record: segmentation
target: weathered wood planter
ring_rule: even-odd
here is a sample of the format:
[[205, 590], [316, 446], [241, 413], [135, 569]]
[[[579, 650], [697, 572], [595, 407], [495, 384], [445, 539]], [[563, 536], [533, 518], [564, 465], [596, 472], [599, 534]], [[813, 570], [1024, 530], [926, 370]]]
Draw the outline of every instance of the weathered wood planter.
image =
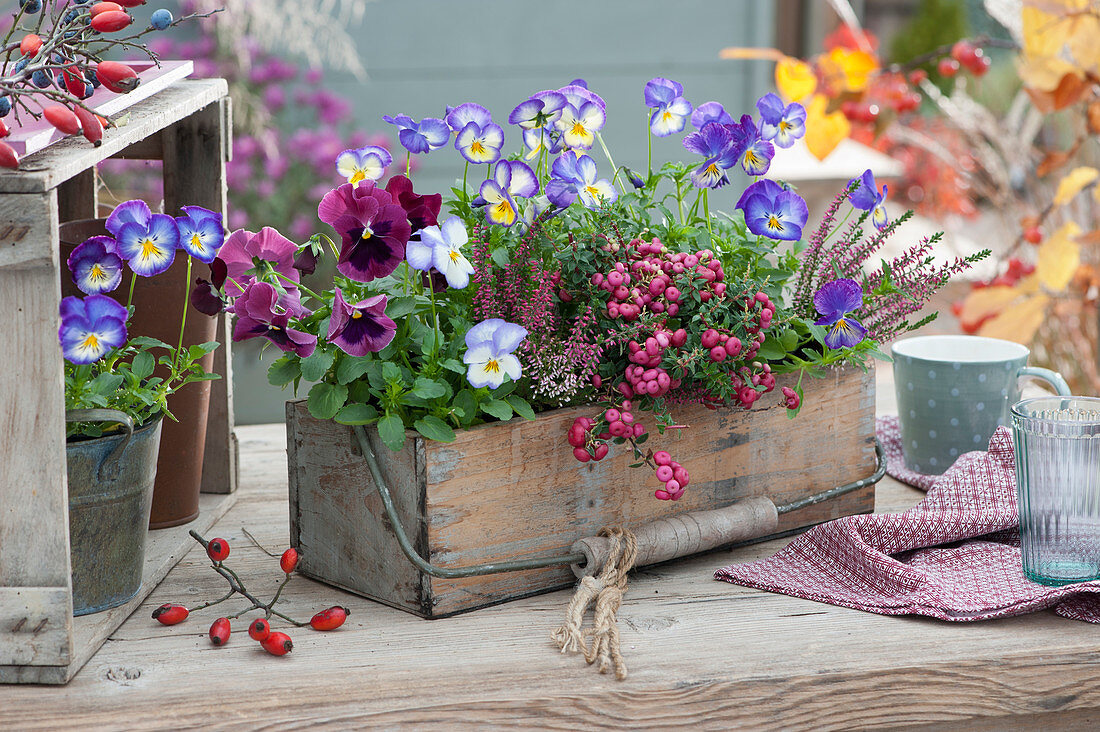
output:
[[[601, 462], [577, 463], [563, 437], [576, 416], [592, 411], [573, 407], [544, 413], [537, 420], [487, 424], [460, 433], [453, 444], [411, 438], [399, 454], [385, 448], [374, 429], [367, 434], [406, 530], [422, 557], [447, 568], [567, 552], [574, 541], [607, 525], [634, 526], [672, 514], [722, 507], [744, 497], [766, 495], [778, 503], [790, 501], [869, 476], [875, 471], [873, 371], [835, 370], [822, 380], [804, 380], [805, 407], [794, 421], [781, 409], [752, 412], [684, 407], [674, 413], [681, 422], [692, 426], [679, 438], [654, 438], [688, 468], [692, 481], [682, 499], [674, 503], [655, 500], [651, 471], [627, 467], [634, 460], [621, 446]], [[575, 578], [567, 565], [454, 580], [434, 578], [415, 568], [399, 549], [351, 427], [311, 417], [303, 399], [287, 403], [291, 541], [303, 553], [299, 568], [304, 574], [424, 617], [437, 618], [571, 585]], [[874, 485], [780, 516], [781, 533], [841, 516], [873, 511]]]

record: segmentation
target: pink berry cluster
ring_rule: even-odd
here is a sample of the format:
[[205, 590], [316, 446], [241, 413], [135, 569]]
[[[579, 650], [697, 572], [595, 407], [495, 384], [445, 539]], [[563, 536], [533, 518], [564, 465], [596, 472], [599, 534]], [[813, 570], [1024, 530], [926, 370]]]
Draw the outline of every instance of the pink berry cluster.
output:
[[[685, 281], [699, 292], [701, 303], [725, 296], [726, 288], [722, 266], [709, 249], [693, 253], [671, 253], [656, 237], [649, 242], [636, 238], [625, 245], [627, 262], [619, 261], [606, 273], [596, 272], [590, 278], [591, 285], [610, 293], [611, 297], [607, 303], [607, 315], [613, 319], [620, 318], [628, 322], [636, 321], [644, 311], [676, 317], [680, 310], [684, 293], [681, 288]], [[606, 251], [618, 253], [625, 247], [611, 241], [602, 247]]]
[[652, 458], [656, 466], [656, 477], [664, 484], [664, 488], [655, 490], [655, 497], [662, 500], [677, 500], [683, 495], [684, 491], [690, 480], [687, 470], [674, 460], [668, 452], [662, 450], [654, 453]]
[[661, 365], [667, 350], [682, 348], [687, 343], [688, 335], [686, 329], [680, 328], [672, 332], [659, 329], [640, 343], [636, 340], [628, 341], [628, 360], [633, 364], [624, 370], [625, 381], [619, 383], [617, 387], [624, 397], [631, 398], [636, 394], [660, 397], [681, 385], [681, 379], [672, 377]]

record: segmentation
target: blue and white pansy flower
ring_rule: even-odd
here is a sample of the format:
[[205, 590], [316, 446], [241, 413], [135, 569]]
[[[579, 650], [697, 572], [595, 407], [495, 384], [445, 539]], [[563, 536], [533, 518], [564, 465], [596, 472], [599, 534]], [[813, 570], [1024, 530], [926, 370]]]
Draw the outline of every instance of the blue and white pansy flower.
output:
[[467, 366], [467, 381], [475, 388], [487, 387], [495, 390], [503, 384], [506, 375], [514, 381], [519, 379], [522, 374], [522, 367], [518, 359], [513, 355], [529, 332], [521, 326], [495, 318], [483, 321], [472, 327], [465, 336], [467, 350], [462, 360]]
[[491, 122], [482, 127], [476, 121], [470, 121], [456, 134], [455, 147], [468, 162], [475, 164], [491, 164], [500, 159], [504, 138], [503, 128]]
[[190, 255], [207, 264], [213, 261], [224, 242], [224, 233], [221, 214], [196, 206], [185, 206], [181, 208], [186, 216], [176, 218], [176, 223], [179, 234], [179, 245]]
[[658, 137], [664, 137], [683, 131], [693, 106], [683, 97], [683, 84], [664, 78], [658, 77], [647, 82], [644, 89], [644, 97], [646, 106], [653, 109], [650, 121], [651, 132]]
[[433, 268], [443, 274], [450, 288], [455, 289], [464, 289], [475, 269], [462, 253], [462, 247], [468, 242], [468, 235], [461, 218], [457, 216], [452, 216], [439, 226], [430, 226], [420, 230], [420, 240], [410, 240], [406, 246], [406, 258], [410, 267], [423, 271], [428, 271]]
[[492, 178], [482, 183], [474, 205], [484, 205], [486, 218], [489, 223], [510, 227], [516, 222], [518, 209], [514, 197], [528, 198], [537, 194], [539, 190], [539, 185], [534, 173], [526, 164], [519, 161], [500, 161], [495, 165]]
[[850, 203], [857, 209], [871, 212], [871, 219], [875, 227], [880, 231], [886, 228], [889, 221], [885, 206], [885, 201], [888, 190], [886, 185], [882, 186], [881, 193], [877, 189], [877, 185], [872, 172], [869, 168], [859, 179], [859, 186], [854, 189], [849, 197]]
[[89, 294], [102, 294], [116, 289], [122, 280], [123, 261], [116, 251], [117, 243], [108, 236], [98, 236], [90, 238], [74, 248], [66, 261], [72, 276], [73, 281], [82, 292]]
[[336, 168], [339, 174], [346, 179], [348, 183], [354, 185], [364, 180], [379, 180], [383, 175], [387, 166], [392, 163], [392, 156], [388, 150], [379, 146], [366, 146], [361, 148], [345, 150], [336, 157]]
[[756, 104], [761, 116], [760, 132], [762, 139], [771, 141], [782, 149], [790, 148], [796, 140], [802, 138], [805, 132], [806, 109], [800, 104], [795, 102], [785, 106], [779, 96], [773, 93], [768, 93], [759, 99]]
[[163, 214], [152, 214], [147, 204], [138, 199], [118, 205], [107, 220], [106, 226], [118, 243], [118, 254], [126, 260], [133, 271], [141, 276], [152, 276], [165, 271], [172, 265], [179, 242], [179, 231], [174, 217]]
[[97, 361], [113, 349], [125, 344], [127, 334], [126, 329], [127, 309], [107, 295], [90, 295], [86, 298], [66, 297], [61, 301], [59, 338], [65, 359], [75, 364], [89, 364]]

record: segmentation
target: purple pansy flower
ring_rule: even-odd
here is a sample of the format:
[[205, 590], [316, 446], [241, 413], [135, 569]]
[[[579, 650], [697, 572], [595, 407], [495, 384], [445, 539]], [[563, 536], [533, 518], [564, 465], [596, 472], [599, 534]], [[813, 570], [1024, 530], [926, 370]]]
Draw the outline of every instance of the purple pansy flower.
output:
[[202, 278], [196, 278], [195, 284], [190, 293], [190, 303], [196, 310], [210, 316], [215, 316], [225, 310], [225, 304], [222, 289], [227, 279], [227, 268], [225, 262], [219, 258], [215, 258], [210, 264], [211, 277], [209, 281]]
[[578, 149], [591, 149], [595, 142], [595, 134], [602, 128], [606, 121], [605, 109], [591, 101], [585, 101], [578, 108], [568, 103], [563, 109], [560, 117], [556, 123], [556, 128], [561, 132], [564, 145], [569, 148]]
[[[240, 296], [244, 288], [253, 281], [254, 277], [245, 273], [255, 268], [255, 260], [259, 259], [269, 263], [272, 269], [295, 283], [299, 281], [299, 272], [294, 266], [294, 261], [297, 251], [297, 246], [271, 227], [265, 227], [256, 233], [242, 229], [232, 232], [216, 257], [225, 263], [227, 272], [226, 293], [231, 299]], [[283, 280], [283, 285], [288, 291], [297, 292], [296, 286]]]
[[814, 295], [814, 304], [817, 311], [823, 316], [814, 323], [828, 328], [825, 338], [825, 344], [832, 349], [853, 347], [863, 340], [867, 332], [866, 328], [857, 320], [849, 315], [862, 307], [863, 293], [859, 283], [851, 279], [837, 279], [824, 284]]
[[476, 123], [479, 128], [484, 128], [492, 122], [490, 111], [483, 106], [475, 103], [465, 103], [454, 107], [446, 107], [444, 119], [451, 131], [457, 134], [471, 122]]
[[704, 157], [703, 163], [692, 172], [692, 181], [695, 186], [701, 188], [719, 188], [729, 182], [725, 171], [737, 163], [742, 150], [737, 144], [728, 126], [713, 121], [704, 125], [700, 131], [686, 135], [682, 143], [685, 148]]
[[59, 330], [59, 337], [64, 357], [73, 364], [87, 364], [95, 362], [113, 349], [122, 346], [126, 340], [126, 321], [128, 313], [126, 308], [108, 296], [96, 294], [85, 298], [67, 297], [62, 300], [60, 306], [61, 324]]
[[139, 275], [150, 276], [166, 271], [172, 265], [179, 242], [179, 232], [174, 218], [164, 214], [152, 214], [147, 204], [139, 200], [132, 200], [119, 205], [107, 219], [106, 227], [118, 244], [118, 254], [129, 263], [130, 268]]
[[877, 185], [872, 172], [869, 168], [859, 179], [860, 185], [849, 195], [849, 200], [855, 208], [870, 212], [872, 221], [876, 228], [881, 231], [888, 225], [888, 217], [884, 204], [888, 190], [886, 185], [882, 185], [881, 194], [877, 189]]
[[558, 154], [562, 149], [562, 134], [558, 131], [545, 128], [536, 128], [522, 130], [524, 144], [528, 151], [524, 157], [527, 161], [537, 159], [543, 150], [548, 154]]
[[217, 255], [225, 240], [221, 214], [198, 206], [185, 206], [181, 208], [185, 216], [176, 218], [176, 223], [179, 234], [179, 244], [188, 254], [205, 263], [211, 263]]
[[727, 113], [722, 104], [715, 101], [710, 101], [696, 107], [691, 116], [691, 123], [696, 129], [700, 130], [709, 122], [714, 122], [725, 125], [734, 123], [733, 118]]
[[750, 115], [742, 115], [740, 122], [726, 127], [731, 131], [734, 140], [741, 151], [739, 161], [747, 174], [754, 176], [759, 176], [766, 173], [774, 156], [774, 147], [772, 143], [762, 138], [759, 131]]
[[516, 106], [509, 115], [509, 123], [514, 124], [526, 129], [552, 128], [560, 116], [561, 111], [566, 103], [565, 97], [559, 92], [551, 90], [546, 90], [535, 93], [528, 99]]
[[298, 306], [296, 298], [287, 301], [271, 283], [255, 281], [248, 285], [234, 303], [233, 311], [236, 315], [233, 334], [233, 340], [241, 341], [263, 336], [285, 352], [293, 352], [304, 359], [312, 354], [317, 344], [316, 336], [288, 327], [291, 317], [298, 317], [306, 312]]
[[763, 139], [772, 141], [781, 148], [790, 148], [796, 140], [804, 136], [805, 130], [806, 110], [801, 104], [794, 102], [789, 105], [784, 105], [780, 97], [773, 93], [768, 93], [759, 99], [756, 104], [761, 116], [760, 134]]
[[546, 189], [547, 198], [558, 208], [568, 207], [578, 196], [586, 208], [593, 209], [615, 201], [618, 193], [607, 179], [597, 179], [597, 167], [595, 161], [589, 156], [567, 151], [558, 157], [552, 166], [551, 177]]
[[400, 144], [413, 154], [425, 153], [443, 146], [450, 140], [450, 129], [444, 121], [436, 118], [425, 118], [417, 122], [407, 115], [401, 113], [395, 117], [384, 115], [382, 120], [399, 127], [398, 137]]
[[73, 249], [66, 261], [74, 283], [83, 292], [89, 294], [100, 294], [111, 291], [118, 287], [122, 279], [123, 261], [117, 252], [117, 243], [108, 236], [96, 236], [90, 238]]
[[735, 207], [743, 211], [748, 229], [754, 234], [778, 240], [795, 241], [801, 238], [802, 230], [808, 220], [808, 209], [804, 200], [795, 193], [784, 188], [774, 181], [765, 179], [756, 182], [746, 188]]
[[483, 126], [479, 126], [477, 122], [471, 121], [458, 131], [455, 141], [455, 147], [467, 161], [474, 164], [493, 163], [500, 159], [504, 138], [503, 130], [500, 126], [490, 122]]
[[449, 288], [462, 289], [468, 285], [470, 276], [474, 272], [474, 268], [462, 253], [461, 248], [468, 242], [468, 235], [461, 218], [453, 215], [440, 226], [431, 226], [421, 230], [420, 241], [410, 241], [406, 248], [406, 258], [409, 266], [422, 271], [428, 271], [434, 268], [445, 276]]
[[392, 155], [388, 150], [379, 146], [370, 145], [355, 149], [344, 150], [337, 156], [335, 161], [337, 172], [353, 185], [363, 180], [378, 180], [383, 176], [386, 167], [392, 163]]
[[351, 305], [345, 301], [342, 291], [337, 287], [335, 292], [327, 339], [351, 356], [363, 356], [367, 354], [380, 351], [392, 341], [396, 328], [395, 322], [385, 314], [387, 299], [386, 295], [378, 295]]
[[341, 235], [342, 243], [337, 269], [342, 274], [361, 283], [391, 274], [404, 258], [405, 246], [411, 234], [411, 227], [405, 209], [398, 203], [393, 202], [391, 195], [371, 181], [365, 181], [355, 186], [344, 184], [325, 195], [318, 207], [318, 217], [331, 226]]
[[566, 104], [571, 105], [574, 109], [578, 110], [586, 103], [594, 104], [602, 110], [606, 110], [606, 103], [599, 95], [589, 90], [586, 84], [580, 84], [572, 83], [559, 89], [558, 92], [564, 97]]
[[493, 178], [482, 183], [474, 205], [484, 205], [487, 222], [510, 227], [517, 220], [517, 207], [514, 196], [531, 197], [539, 192], [539, 184], [532, 170], [525, 164], [519, 161], [499, 161], [493, 170]]
[[529, 333], [524, 327], [495, 318], [483, 321], [472, 327], [465, 336], [467, 350], [462, 360], [468, 365], [467, 380], [474, 388], [487, 387], [495, 390], [503, 383], [505, 374], [517, 381], [522, 373], [522, 366], [513, 353]]
[[385, 187], [385, 191], [390, 194], [392, 201], [400, 205], [405, 211], [407, 219], [410, 224], [412, 234], [427, 226], [433, 226], [437, 224], [437, 218], [441, 208], [442, 198], [441, 194], [415, 194], [411, 180], [405, 176], [399, 174], [391, 176]]
[[683, 84], [657, 76], [646, 83], [644, 90], [644, 98], [646, 106], [654, 110], [650, 122], [650, 129], [655, 136], [662, 137], [677, 133], [683, 130], [687, 120], [692, 111], [692, 106], [683, 96]]

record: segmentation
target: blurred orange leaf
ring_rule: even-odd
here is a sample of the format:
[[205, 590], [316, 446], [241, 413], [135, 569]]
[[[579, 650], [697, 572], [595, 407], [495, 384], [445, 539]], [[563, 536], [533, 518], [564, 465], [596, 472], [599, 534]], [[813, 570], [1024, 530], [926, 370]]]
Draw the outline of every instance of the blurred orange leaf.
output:
[[1080, 227], [1070, 220], [1045, 240], [1039, 247], [1035, 273], [1044, 287], [1056, 292], [1063, 291], [1072, 279], [1080, 263], [1080, 248], [1075, 239], [1081, 232]]
[[728, 47], [720, 50], [719, 55], [720, 59], [745, 60], [750, 59], [780, 61], [788, 57], [777, 49], [760, 47]]
[[834, 93], [845, 91], [859, 92], [865, 89], [870, 75], [879, 68], [878, 59], [874, 56], [864, 51], [838, 47], [833, 49], [821, 59], [820, 64], [827, 84]]
[[1089, 82], [1081, 77], [1075, 67], [1063, 61], [1055, 59], [1059, 64], [1065, 65], [1051, 71], [1053, 82], [1049, 81], [1048, 77], [1034, 74], [1036, 67], [1020, 67], [1020, 74], [1026, 85], [1025, 89], [1035, 106], [1044, 113], [1048, 113], [1066, 108], [1081, 99], [1090, 88]]
[[978, 335], [1012, 341], [1026, 345], [1033, 339], [1043, 321], [1050, 298], [1043, 294], [1036, 294], [1010, 306], [984, 324], [978, 331]]
[[1100, 99], [1090, 103], [1087, 108], [1087, 117], [1088, 129], [1091, 134], [1096, 134], [1100, 133]]
[[985, 319], [1002, 311], [1023, 294], [1015, 286], [991, 286], [971, 291], [964, 301], [963, 306], [958, 315], [960, 321], [964, 323], [978, 323]]
[[821, 161], [828, 156], [842, 140], [848, 137], [851, 129], [850, 121], [840, 112], [826, 113], [828, 101], [824, 95], [815, 94], [806, 107], [807, 117], [805, 124], [805, 142], [810, 152]]
[[785, 56], [777, 62], [775, 72], [775, 82], [780, 95], [787, 101], [797, 101], [807, 97], [815, 91], [817, 83], [816, 77], [811, 66], [795, 58]]
[[1064, 205], [1100, 176], [1100, 171], [1090, 167], [1077, 167], [1064, 176], [1059, 183], [1052, 202], [1056, 206]]

